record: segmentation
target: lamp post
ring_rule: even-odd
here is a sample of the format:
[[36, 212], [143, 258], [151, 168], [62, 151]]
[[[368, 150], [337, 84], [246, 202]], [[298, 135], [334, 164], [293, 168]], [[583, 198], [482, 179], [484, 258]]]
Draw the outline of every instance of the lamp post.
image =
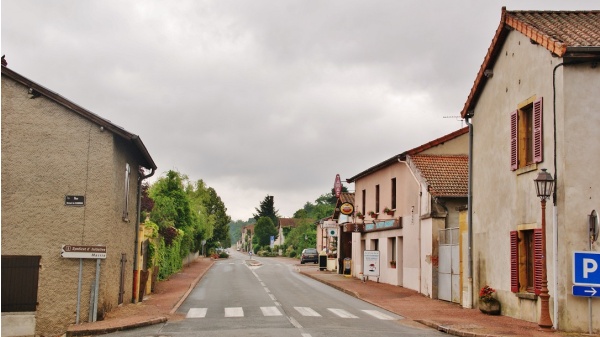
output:
[[547, 170], [543, 168], [534, 181], [535, 183], [537, 196], [541, 199], [541, 204], [542, 216], [541, 220], [542, 232], [542, 275], [540, 294], [539, 296], [541, 300], [541, 311], [538, 325], [543, 328], [551, 328], [553, 324], [549, 314], [549, 297], [547, 284], [548, 284], [547, 278], [546, 255], [546, 223], [545, 218], [546, 200], [551, 196], [554, 184], [554, 180], [551, 174], [545, 171]]

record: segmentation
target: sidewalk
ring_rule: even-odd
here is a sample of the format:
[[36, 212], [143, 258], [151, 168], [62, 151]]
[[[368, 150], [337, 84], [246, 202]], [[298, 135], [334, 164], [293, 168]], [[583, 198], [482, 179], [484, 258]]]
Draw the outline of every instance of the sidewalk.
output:
[[328, 271], [321, 271], [316, 267], [300, 267], [300, 273], [327, 284], [339, 290], [399, 315], [406, 319], [420, 323], [452, 335], [461, 336], [483, 337], [488, 336], [514, 336], [553, 337], [564, 336], [573, 337], [598, 335], [541, 331], [537, 324], [505, 316], [492, 316], [481, 313], [478, 309], [466, 309], [458, 304], [428, 298], [415, 291], [392, 285], [371, 281], [363, 282], [356, 278], [348, 277]]
[[[549, 337], [566, 336], [570, 337], [591, 336], [587, 334], [581, 334], [540, 331], [537, 324], [503, 316], [491, 316], [483, 314], [477, 309], [464, 309], [460, 305], [428, 298], [414, 291], [392, 285], [368, 281], [364, 283], [357, 279], [326, 271], [319, 271], [318, 267], [302, 265], [298, 262], [296, 268], [302, 274], [322, 282], [360, 299], [404, 317], [404, 324], [422, 324], [452, 335], [477, 337], [516, 336]], [[92, 336], [165, 322], [184, 319], [182, 315], [175, 312], [199, 281], [215, 262], [209, 258], [198, 258], [181, 272], [158, 284], [154, 292], [141, 303], [124, 305], [111, 311], [103, 321], [73, 325], [68, 329], [67, 336]], [[294, 263], [298, 260], [285, 259], [287, 263]], [[253, 260], [259, 265], [259, 261]]]

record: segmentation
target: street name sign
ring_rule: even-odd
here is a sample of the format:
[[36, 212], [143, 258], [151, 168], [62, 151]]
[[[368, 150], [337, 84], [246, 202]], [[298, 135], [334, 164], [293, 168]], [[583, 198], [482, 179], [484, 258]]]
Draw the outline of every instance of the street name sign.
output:
[[66, 258], [73, 258], [96, 259], [106, 259], [106, 255], [107, 251], [106, 246], [89, 246], [67, 245], [63, 245], [61, 249], [61, 257]]
[[574, 285], [573, 288], [573, 296], [592, 297], [600, 297], [600, 287], [582, 286]]
[[600, 252], [595, 252], [575, 251], [573, 257], [573, 283], [576, 285], [585, 285], [600, 288]]
[[78, 196], [70, 195], [66, 195], [65, 198], [65, 205], [68, 206], [84, 206], [85, 204], [85, 196]]

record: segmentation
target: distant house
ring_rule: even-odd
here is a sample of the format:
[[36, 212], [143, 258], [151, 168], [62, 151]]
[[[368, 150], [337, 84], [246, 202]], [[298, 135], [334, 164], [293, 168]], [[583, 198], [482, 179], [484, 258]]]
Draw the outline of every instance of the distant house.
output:
[[[454, 275], [438, 268], [438, 262], [456, 263], [460, 257], [454, 251], [458, 249], [459, 209], [467, 204], [468, 127], [457, 131], [395, 156], [347, 179], [347, 183], [355, 183], [354, 222], [342, 225], [343, 231], [352, 233], [351, 245], [353, 268], [353, 275], [357, 277], [366, 276], [371, 279], [415, 290], [430, 297], [460, 302], [460, 290], [452, 282], [460, 276], [456, 267]], [[448, 246], [448, 252], [439, 253], [441, 245]], [[349, 243], [343, 240], [344, 245]]]
[[[590, 243], [589, 219], [593, 210], [600, 211], [600, 180], [598, 176], [600, 145], [598, 131], [600, 124], [600, 66], [600, 11], [508, 11], [503, 7], [500, 23], [461, 114], [472, 122], [472, 196], [470, 213], [472, 236], [472, 285], [465, 284], [465, 289], [472, 286], [472, 300], [478, 302], [477, 291], [486, 284], [495, 289], [502, 306], [501, 314], [538, 323], [542, 312], [542, 287], [543, 261], [547, 265], [550, 323], [560, 330], [588, 332], [590, 312], [594, 313], [593, 331], [600, 332], [598, 317], [600, 301], [574, 295], [574, 251], [600, 252], [598, 242]], [[541, 169], [546, 169], [555, 179], [555, 189], [547, 203], [545, 241], [546, 256], [543, 255], [543, 239], [541, 202], [536, 193], [534, 182]]]
[[276, 237], [274, 242], [276, 245], [283, 246], [285, 242], [285, 235], [292, 229], [297, 227], [300, 223], [301, 219], [289, 218], [278, 218], [277, 228], [278, 232], [278, 236]]
[[[2, 80], [2, 141], [1, 145], [2, 163], [1, 235], [2, 247], [2, 336], [45, 335], [62, 335], [69, 325], [94, 320], [122, 303], [129, 303], [137, 297], [136, 260], [140, 259], [136, 245], [139, 222], [138, 205], [141, 182], [156, 171], [156, 166], [140, 138], [8, 68], [4, 62], [1, 68]], [[71, 251], [64, 245], [74, 247]], [[95, 251], [101, 255], [91, 255]]]
[[245, 226], [242, 228], [241, 247], [242, 250], [248, 252], [252, 251], [252, 241], [254, 234], [255, 223], [250, 225]]

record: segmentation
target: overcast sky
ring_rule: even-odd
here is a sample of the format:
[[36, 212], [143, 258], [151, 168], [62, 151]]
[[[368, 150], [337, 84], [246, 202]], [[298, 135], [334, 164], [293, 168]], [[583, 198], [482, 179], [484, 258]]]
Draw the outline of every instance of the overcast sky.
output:
[[1, 0], [1, 51], [13, 70], [141, 137], [158, 167], [157, 177], [172, 169], [187, 175], [193, 181], [202, 179], [220, 195], [234, 220], [250, 218], [266, 195], [272, 195], [281, 216], [290, 217], [306, 203], [331, 190], [337, 173], [344, 180], [395, 155], [461, 128], [462, 124], [456, 117], [461, 111], [500, 20], [502, 5], [509, 10], [557, 10], [598, 9], [598, 1], [458, 0], [421, 1], [335, 0], [272, 1], [228, 0], [197, 1]]

